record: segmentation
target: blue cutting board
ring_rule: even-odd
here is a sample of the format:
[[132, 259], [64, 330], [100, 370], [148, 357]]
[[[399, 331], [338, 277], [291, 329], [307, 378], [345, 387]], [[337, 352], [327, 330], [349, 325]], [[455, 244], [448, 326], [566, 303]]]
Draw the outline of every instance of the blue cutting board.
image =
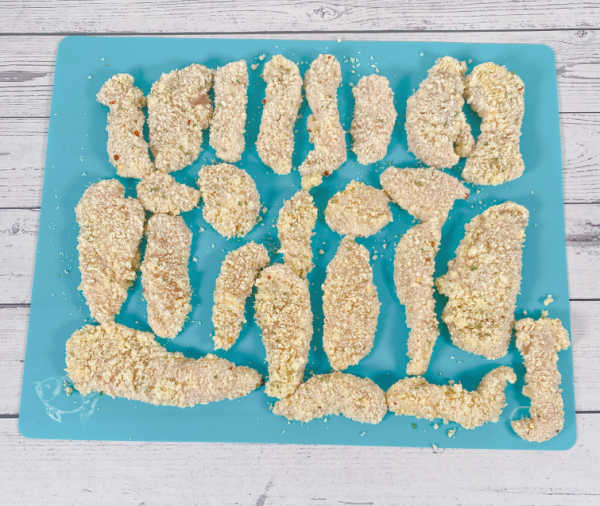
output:
[[[255, 146], [265, 85], [259, 75], [265, 62], [279, 52], [298, 63], [303, 74], [317, 54], [328, 51], [339, 58], [344, 76], [339, 96], [342, 125], [349, 130], [353, 109], [352, 86], [363, 75], [378, 72], [390, 79], [399, 116], [386, 159], [369, 167], [359, 166], [350, 150], [347, 162], [312, 192], [320, 212], [313, 243], [316, 266], [309, 276], [316, 329], [306, 375], [330, 371], [321, 343], [322, 331], [321, 289], [326, 266], [333, 256], [341, 238], [325, 225], [322, 212], [329, 198], [354, 178], [379, 187], [379, 175], [389, 165], [408, 167], [419, 165], [408, 151], [404, 125], [406, 101], [438, 57], [448, 55], [468, 61], [469, 67], [490, 60], [507, 66], [522, 78], [526, 87], [526, 106], [521, 147], [527, 170], [519, 180], [496, 187], [473, 188], [468, 201], [458, 201], [443, 229], [442, 248], [436, 260], [436, 276], [443, 274], [464, 232], [464, 223], [490, 206], [510, 199], [529, 208], [531, 215], [524, 252], [523, 282], [516, 315], [539, 317], [547, 293], [556, 301], [547, 309], [569, 329], [569, 302], [566, 264], [560, 138], [555, 65], [552, 50], [542, 45], [472, 44], [387, 42], [68, 37], [59, 46], [55, 76], [20, 415], [20, 431], [26, 436], [39, 438], [300, 443], [455, 447], [513, 449], [567, 449], [575, 443], [576, 432], [571, 349], [561, 352], [559, 362], [566, 413], [565, 428], [555, 439], [543, 444], [527, 443], [514, 434], [509, 420], [526, 415], [529, 399], [522, 395], [524, 368], [514, 343], [504, 358], [492, 362], [453, 347], [443, 323], [426, 378], [435, 383], [461, 380], [467, 388], [474, 389], [483, 375], [500, 364], [515, 367], [519, 380], [507, 388], [507, 405], [498, 423], [490, 423], [474, 431], [388, 413], [380, 425], [363, 425], [335, 415], [308, 423], [292, 423], [269, 412], [274, 399], [266, 397], [263, 387], [245, 398], [192, 408], [157, 407], [96, 394], [84, 398], [76, 392], [67, 398], [64, 392], [64, 345], [71, 333], [92, 320], [78, 287], [80, 279], [76, 247], [77, 227], [73, 209], [87, 186], [102, 179], [117, 177], [106, 156], [106, 109], [94, 99], [103, 82], [117, 72], [130, 72], [146, 94], [162, 73], [198, 62], [213, 67], [241, 58], [248, 61], [250, 78], [248, 110], [247, 148], [239, 165], [254, 177], [266, 209], [263, 219], [244, 239], [224, 240], [203, 220], [200, 208], [185, 214], [185, 220], [194, 233], [190, 274], [193, 290], [193, 308], [182, 334], [164, 346], [196, 358], [213, 351], [211, 313], [214, 284], [224, 255], [249, 240], [265, 242], [274, 260], [279, 260], [275, 224], [280, 206], [300, 188], [300, 174], [276, 175], [259, 161]], [[397, 300], [393, 285], [393, 252], [398, 239], [414, 222], [408, 214], [393, 204], [394, 221], [373, 237], [359, 241], [369, 248], [382, 307], [373, 353], [348, 371], [371, 378], [385, 389], [405, 375], [407, 330], [404, 309]], [[267, 373], [264, 351], [250, 302], [247, 307], [247, 324], [233, 349], [219, 355]], [[139, 279], [134, 285], [116, 321], [139, 329], [149, 330]], [[309, 110], [304, 102], [297, 128], [294, 166], [300, 165], [310, 148], [305, 126]], [[194, 186], [200, 165], [214, 162], [216, 156], [205, 140], [204, 151], [193, 165], [175, 174], [178, 180]], [[129, 195], [135, 195], [135, 180], [122, 180]], [[479, 131], [479, 118], [467, 111], [476, 135]], [[459, 176], [464, 162], [450, 172]], [[446, 433], [453, 428], [458, 429], [452, 439]], [[438, 310], [444, 306], [440, 296]]]

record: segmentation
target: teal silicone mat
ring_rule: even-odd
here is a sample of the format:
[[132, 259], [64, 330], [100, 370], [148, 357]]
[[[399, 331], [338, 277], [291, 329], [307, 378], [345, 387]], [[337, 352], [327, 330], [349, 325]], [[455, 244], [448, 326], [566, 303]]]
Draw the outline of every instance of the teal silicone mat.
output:
[[[378, 72], [390, 79], [399, 116], [386, 159], [369, 167], [359, 166], [350, 150], [347, 162], [312, 193], [320, 211], [313, 243], [316, 266], [309, 276], [315, 323], [315, 333], [306, 375], [330, 371], [321, 343], [322, 320], [321, 289], [326, 266], [335, 253], [341, 237], [329, 230], [322, 216], [327, 200], [354, 178], [379, 187], [379, 175], [389, 165], [408, 167], [420, 165], [408, 151], [404, 126], [406, 101], [439, 56], [450, 55], [468, 62], [469, 71], [480, 62], [493, 61], [517, 73], [526, 84], [526, 106], [521, 147], [527, 170], [520, 179], [497, 187], [472, 188], [468, 201], [458, 201], [443, 229], [442, 248], [436, 260], [436, 276], [443, 274], [463, 234], [465, 222], [490, 206], [510, 199], [527, 207], [531, 214], [525, 245], [522, 290], [517, 302], [517, 316], [539, 316], [548, 293], [555, 299], [547, 309], [569, 329], [569, 306], [565, 246], [560, 138], [554, 55], [548, 46], [538, 45], [422, 43], [387, 42], [68, 37], [61, 42], [57, 58], [20, 415], [20, 429], [25, 436], [42, 438], [300, 443], [530, 449], [567, 449], [575, 443], [576, 432], [571, 349], [561, 352], [559, 362], [565, 406], [565, 428], [555, 439], [543, 444], [526, 443], [513, 433], [509, 420], [525, 416], [530, 400], [522, 395], [524, 368], [513, 342], [507, 356], [493, 362], [454, 348], [443, 323], [426, 378], [438, 384], [456, 379], [472, 390], [484, 374], [501, 364], [515, 367], [519, 382], [507, 387], [507, 405], [499, 421], [472, 431], [388, 413], [380, 425], [363, 425], [335, 415], [308, 423], [292, 423], [269, 412], [274, 399], [267, 398], [263, 388], [242, 399], [191, 408], [158, 407], [96, 394], [84, 398], [76, 392], [67, 398], [64, 391], [64, 344], [72, 332], [91, 321], [79, 284], [74, 207], [89, 184], [117, 176], [106, 155], [106, 110], [94, 97], [105, 80], [117, 72], [130, 72], [146, 94], [160, 74], [197, 62], [213, 67], [242, 58], [248, 61], [250, 78], [246, 151], [239, 165], [253, 176], [267, 210], [262, 220], [243, 240], [224, 240], [203, 220], [200, 208], [185, 214], [185, 220], [194, 233], [190, 274], [193, 290], [193, 308], [183, 332], [166, 347], [196, 358], [213, 351], [211, 313], [214, 284], [224, 255], [249, 240], [265, 242], [274, 261], [279, 259], [275, 223], [281, 204], [298, 190], [301, 181], [297, 171], [280, 177], [261, 163], [254, 148], [265, 87], [260, 75], [264, 62], [279, 52], [298, 63], [303, 74], [317, 54], [328, 51], [340, 59], [344, 80], [339, 92], [341, 120], [346, 131], [351, 125], [353, 106], [351, 87], [363, 75]], [[393, 284], [393, 251], [399, 238], [413, 222], [410, 216], [393, 204], [394, 221], [370, 239], [360, 240], [371, 252], [376, 285], [382, 305], [373, 352], [349, 371], [375, 380], [384, 390], [405, 375], [407, 330], [404, 309], [397, 300]], [[267, 376], [264, 350], [249, 302], [246, 325], [236, 346], [220, 356], [254, 367]], [[116, 321], [139, 329], [149, 330], [139, 279], [134, 285]], [[302, 104], [293, 165], [299, 166], [310, 148], [305, 126], [309, 106]], [[204, 151], [193, 165], [175, 174], [178, 180], [194, 186], [199, 167], [216, 159], [205, 138]], [[122, 180], [129, 195], [135, 195], [135, 180]], [[479, 119], [467, 110], [475, 134], [479, 133]], [[449, 172], [459, 176], [464, 162]], [[450, 439], [448, 429], [458, 429]], [[444, 306], [439, 296], [438, 311]]]

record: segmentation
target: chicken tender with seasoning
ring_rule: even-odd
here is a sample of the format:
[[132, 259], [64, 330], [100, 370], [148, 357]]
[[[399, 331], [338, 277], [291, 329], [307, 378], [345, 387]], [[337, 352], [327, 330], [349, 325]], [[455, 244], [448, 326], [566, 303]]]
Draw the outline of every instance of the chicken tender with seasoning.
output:
[[269, 264], [269, 256], [265, 247], [254, 242], [250, 242], [227, 254], [222, 264], [216, 281], [212, 319], [215, 331], [213, 339], [216, 349], [228, 350], [237, 340], [243, 325], [246, 321], [244, 316], [246, 300], [250, 295], [260, 270]]
[[90, 186], [85, 192], [75, 208], [76, 218], [79, 228], [78, 242], [79, 266], [81, 274], [81, 282], [79, 287], [85, 298], [92, 317], [101, 323], [111, 322], [119, 311], [128, 294], [128, 289], [135, 279], [139, 261], [139, 245], [143, 235], [145, 216], [144, 209], [136, 199], [124, 197], [124, 186], [118, 180], [104, 180]]
[[438, 385], [429, 383], [421, 376], [403, 378], [389, 388], [386, 394], [388, 408], [397, 415], [408, 415], [429, 420], [442, 419], [446, 424], [449, 420], [455, 422], [467, 429], [474, 429], [488, 422], [497, 422], [502, 411], [506, 405], [505, 390], [507, 382], [513, 384], [516, 380], [516, 375], [510, 367], [502, 366], [491, 371], [483, 377], [476, 390], [468, 391], [459, 383], [451, 383], [447, 385]]
[[255, 318], [262, 332], [262, 340], [265, 348], [268, 365], [269, 378], [265, 390], [266, 394], [272, 397], [282, 398], [292, 394], [302, 382], [313, 332], [313, 317], [310, 302], [308, 282], [297, 275], [286, 264], [275, 264], [262, 270], [256, 282], [257, 290], [255, 301]]
[[437, 286], [440, 293], [447, 296], [448, 300], [442, 314], [442, 318], [448, 327], [452, 342], [461, 349], [492, 359], [500, 358], [506, 354], [511, 337], [516, 300], [521, 285], [522, 251], [529, 214], [526, 208], [513, 202], [508, 202], [488, 208], [465, 225], [465, 234], [456, 251], [456, 257], [448, 263], [448, 272], [437, 280]]
[[140, 331], [111, 322], [99, 326], [87, 325], [73, 333], [66, 343], [66, 371], [77, 390], [84, 396], [92, 392], [101, 392], [110, 396], [136, 400], [156, 405], [186, 407], [240, 397], [248, 394], [261, 385], [262, 377], [250, 367], [238, 366], [214, 355], [207, 355], [199, 359], [191, 359], [178, 352], [168, 352], [156, 341], [151, 333]]
[[143, 178], [137, 185], [137, 195], [139, 200], [145, 209], [153, 213], [159, 213], [175, 215], [192, 210], [197, 206], [200, 198], [200, 192], [196, 189], [177, 182], [173, 177], [168, 174], [158, 171], [156, 171], [148, 176]]

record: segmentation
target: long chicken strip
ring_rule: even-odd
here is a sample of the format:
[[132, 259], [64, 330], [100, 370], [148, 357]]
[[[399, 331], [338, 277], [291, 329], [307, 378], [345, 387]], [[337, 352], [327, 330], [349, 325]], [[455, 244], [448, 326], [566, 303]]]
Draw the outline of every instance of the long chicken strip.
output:
[[194, 209], [198, 204], [200, 197], [200, 192], [196, 189], [183, 184], [179, 183], [170, 175], [156, 170], [155, 172], [143, 178], [137, 185], [137, 195], [139, 200], [145, 209], [154, 213], [159, 213], [175, 215]]

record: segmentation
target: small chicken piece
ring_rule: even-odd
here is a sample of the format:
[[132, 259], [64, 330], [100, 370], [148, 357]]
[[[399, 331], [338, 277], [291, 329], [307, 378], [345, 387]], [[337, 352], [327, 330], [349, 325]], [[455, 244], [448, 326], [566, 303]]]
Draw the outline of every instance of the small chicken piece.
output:
[[357, 85], [352, 88], [355, 101], [354, 115], [351, 127], [351, 132], [353, 139], [353, 144], [352, 148], [356, 155], [359, 163], [365, 165], [374, 163], [384, 158], [387, 152], [397, 115], [394, 105], [394, 96], [389, 84], [388, 79], [380, 75], [373, 74], [361, 78]]
[[346, 235], [367, 237], [376, 233], [392, 220], [392, 216], [389, 206], [389, 200], [384, 191], [357, 181], [351, 181], [345, 189], [335, 194], [329, 201], [325, 211], [325, 220], [331, 229], [341, 235]]
[[447, 56], [437, 60], [433, 67], [429, 69], [427, 78], [421, 82], [418, 89], [407, 101], [405, 125], [409, 150], [427, 165], [437, 169], [451, 167], [457, 164], [460, 157], [467, 157], [473, 148], [474, 141], [463, 111], [466, 63]]
[[212, 104], [208, 94], [213, 82], [213, 71], [202, 65], [193, 64], [185, 68], [161, 75], [160, 79], [154, 83], [148, 98], [148, 120], [150, 139], [150, 146], [154, 157], [156, 168], [164, 172], [177, 171], [193, 163], [200, 153], [204, 130], [208, 128], [212, 112]]
[[452, 342], [461, 349], [492, 359], [500, 358], [506, 354], [511, 337], [516, 299], [520, 289], [522, 261], [522, 251], [529, 214], [526, 208], [511, 201], [491, 207], [465, 225], [465, 234], [456, 251], [456, 257], [448, 263], [448, 272], [437, 280], [438, 291], [449, 298], [441, 317], [448, 327]]
[[400, 380], [390, 387], [386, 394], [388, 408], [397, 415], [407, 415], [430, 420], [441, 419], [446, 423], [450, 421], [456, 422], [466, 429], [474, 429], [488, 422], [497, 422], [502, 411], [506, 404], [505, 391], [507, 382], [513, 384], [516, 380], [516, 375], [510, 367], [502, 366], [493, 370], [484, 376], [475, 391], [465, 390], [460, 383], [451, 383], [447, 385], [438, 385], [429, 383], [421, 376], [409, 377]]
[[465, 95], [468, 103], [481, 118], [481, 131], [474, 149], [467, 159], [462, 175], [463, 179], [474, 184], [487, 185], [498, 185], [515, 179], [521, 176], [524, 170], [524, 164], [520, 150], [521, 125], [524, 113], [524, 83], [517, 75], [494, 63], [488, 62], [475, 67], [466, 80]]
[[257, 290], [255, 301], [255, 316], [262, 333], [262, 339], [266, 352], [266, 359], [268, 363], [269, 378], [265, 391], [268, 396], [283, 398], [293, 393], [302, 382], [313, 332], [312, 315], [308, 282], [297, 275], [286, 264], [275, 264], [263, 269], [256, 282]]
[[199, 173], [198, 185], [204, 202], [203, 213], [204, 219], [213, 226], [218, 233], [227, 238], [245, 236], [256, 224], [260, 208], [260, 197], [253, 179], [246, 171], [229, 164], [222, 163], [202, 167]]
[[531, 398], [530, 417], [512, 421], [512, 426], [515, 432], [522, 438], [529, 441], [542, 442], [553, 438], [564, 428], [564, 414], [563, 401], [560, 388], [561, 376], [557, 366], [559, 352], [568, 348], [570, 344], [569, 335], [559, 319], [542, 318], [537, 321], [529, 318], [516, 321], [516, 345], [523, 357], [526, 370], [523, 394]]
[[200, 197], [200, 192], [194, 188], [188, 186], [177, 182], [173, 177], [168, 174], [158, 171], [156, 171], [150, 175], [143, 178], [137, 185], [137, 195], [139, 200], [145, 209], [154, 213], [159, 213], [175, 215], [194, 209], [198, 204]]
[[327, 272], [323, 287], [323, 311], [324, 315], [323, 338], [323, 347], [334, 370], [343, 370], [356, 363], [369, 354], [372, 348], [377, 327], [380, 305], [376, 288], [373, 282], [373, 272], [369, 262], [369, 252], [365, 247], [356, 243], [353, 239], [346, 237], [341, 242], [336, 254], [327, 267]]
[[104, 180], [90, 186], [83, 195], [75, 209], [77, 222], [80, 228], [78, 238], [79, 267], [81, 274], [81, 281], [79, 288], [83, 293], [93, 318], [102, 323], [112, 321], [127, 297], [128, 289], [135, 279], [139, 261], [139, 245], [143, 235], [145, 215], [143, 208], [137, 200], [132, 198], [125, 198], [123, 185], [118, 180]]
[[92, 392], [101, 392], [113, 397], [119, 397], [159, 405], [186, 407], [227, 399], [234, 399], [248, 394], [261, 385], [262, 377], [250, 367], [238, 366], [214, 355], [207, 355], [199, 359], [191, 359], [178, 352], [168, 352], [156, 341], [151, 333], [144, 332], [111, 322], [99, 326], [87, 325], [73, 333], [66, 343], [66, 371], [77, 390], [84, 396]]
[[361, 378], [348, 373], [334, 372], [329, 374], [315, 375], [299, 386], [293, 394], [276, 402], [272, 409], [274, 414], [281, 415], [291, 420], [306, 422], [328, 415], [341, 415], [361, 423], [379, 424], [387, 412], [385, 393], [381, 388], [368, 378]]
[[163, 338], [174, 338], [180, 332], [191, 309], [191, 287], [189, 278], [188, 267], [192, 238], [192, 234], [181, 217], [162, 214], [156, 214], [149, 218], [146, 229], [147, 244], [144, 259], [141, 266], [143, 294], [147, 304], [148, 322], [154, 333]]
[[215, 344], [215, 348], [227, 350], [237, 341], [242, 327], [246, 320], [244, 314], [246, 301], [250, 294], [260, 271], [269, 264], [269, 256], [265, 247], [254, 242], [250, 242], [227, 254], [221, 266], [220, 272], [216, 281], [212, 319], [215, 331], [213, 339]]
[[337, 90], [341, 83], [341, 69], [338, 61], [334, 56], [327, 54], [321, 54], [312, 63], [305, 76], [305, 89], [307, 100], [312, 112], [307, 121], [310, 142], [315, 145], [299, 168], [302, 179], [302, 188], [308, 190], [322, 183], [323, 176], [327, 176], [340, 167], [346, 160], [346, 148], [345, 133], [340, 123], [337, 96]]
[[277, 224], [278, 235], [281, 246], [280, 250], [283, 254], [285, 264], [301, 277], [305, 277], [313, 269], [311, 240], [317, 217], [317, 210], [313, 198], [307, 190], [300, 190], [290, 200], [286, 201], [279, 213]]
[[292, 168], [292, 156], [294, 148], [294, 129], [302, 99], [302, 80], [297, 65], [281, 55], [276, 55], [265, 65], [262, 76], [266, 83], [266, 89], [262, 116], [256, 146], [258, 154], [263, 163], [279, 174], [289, 174]]

